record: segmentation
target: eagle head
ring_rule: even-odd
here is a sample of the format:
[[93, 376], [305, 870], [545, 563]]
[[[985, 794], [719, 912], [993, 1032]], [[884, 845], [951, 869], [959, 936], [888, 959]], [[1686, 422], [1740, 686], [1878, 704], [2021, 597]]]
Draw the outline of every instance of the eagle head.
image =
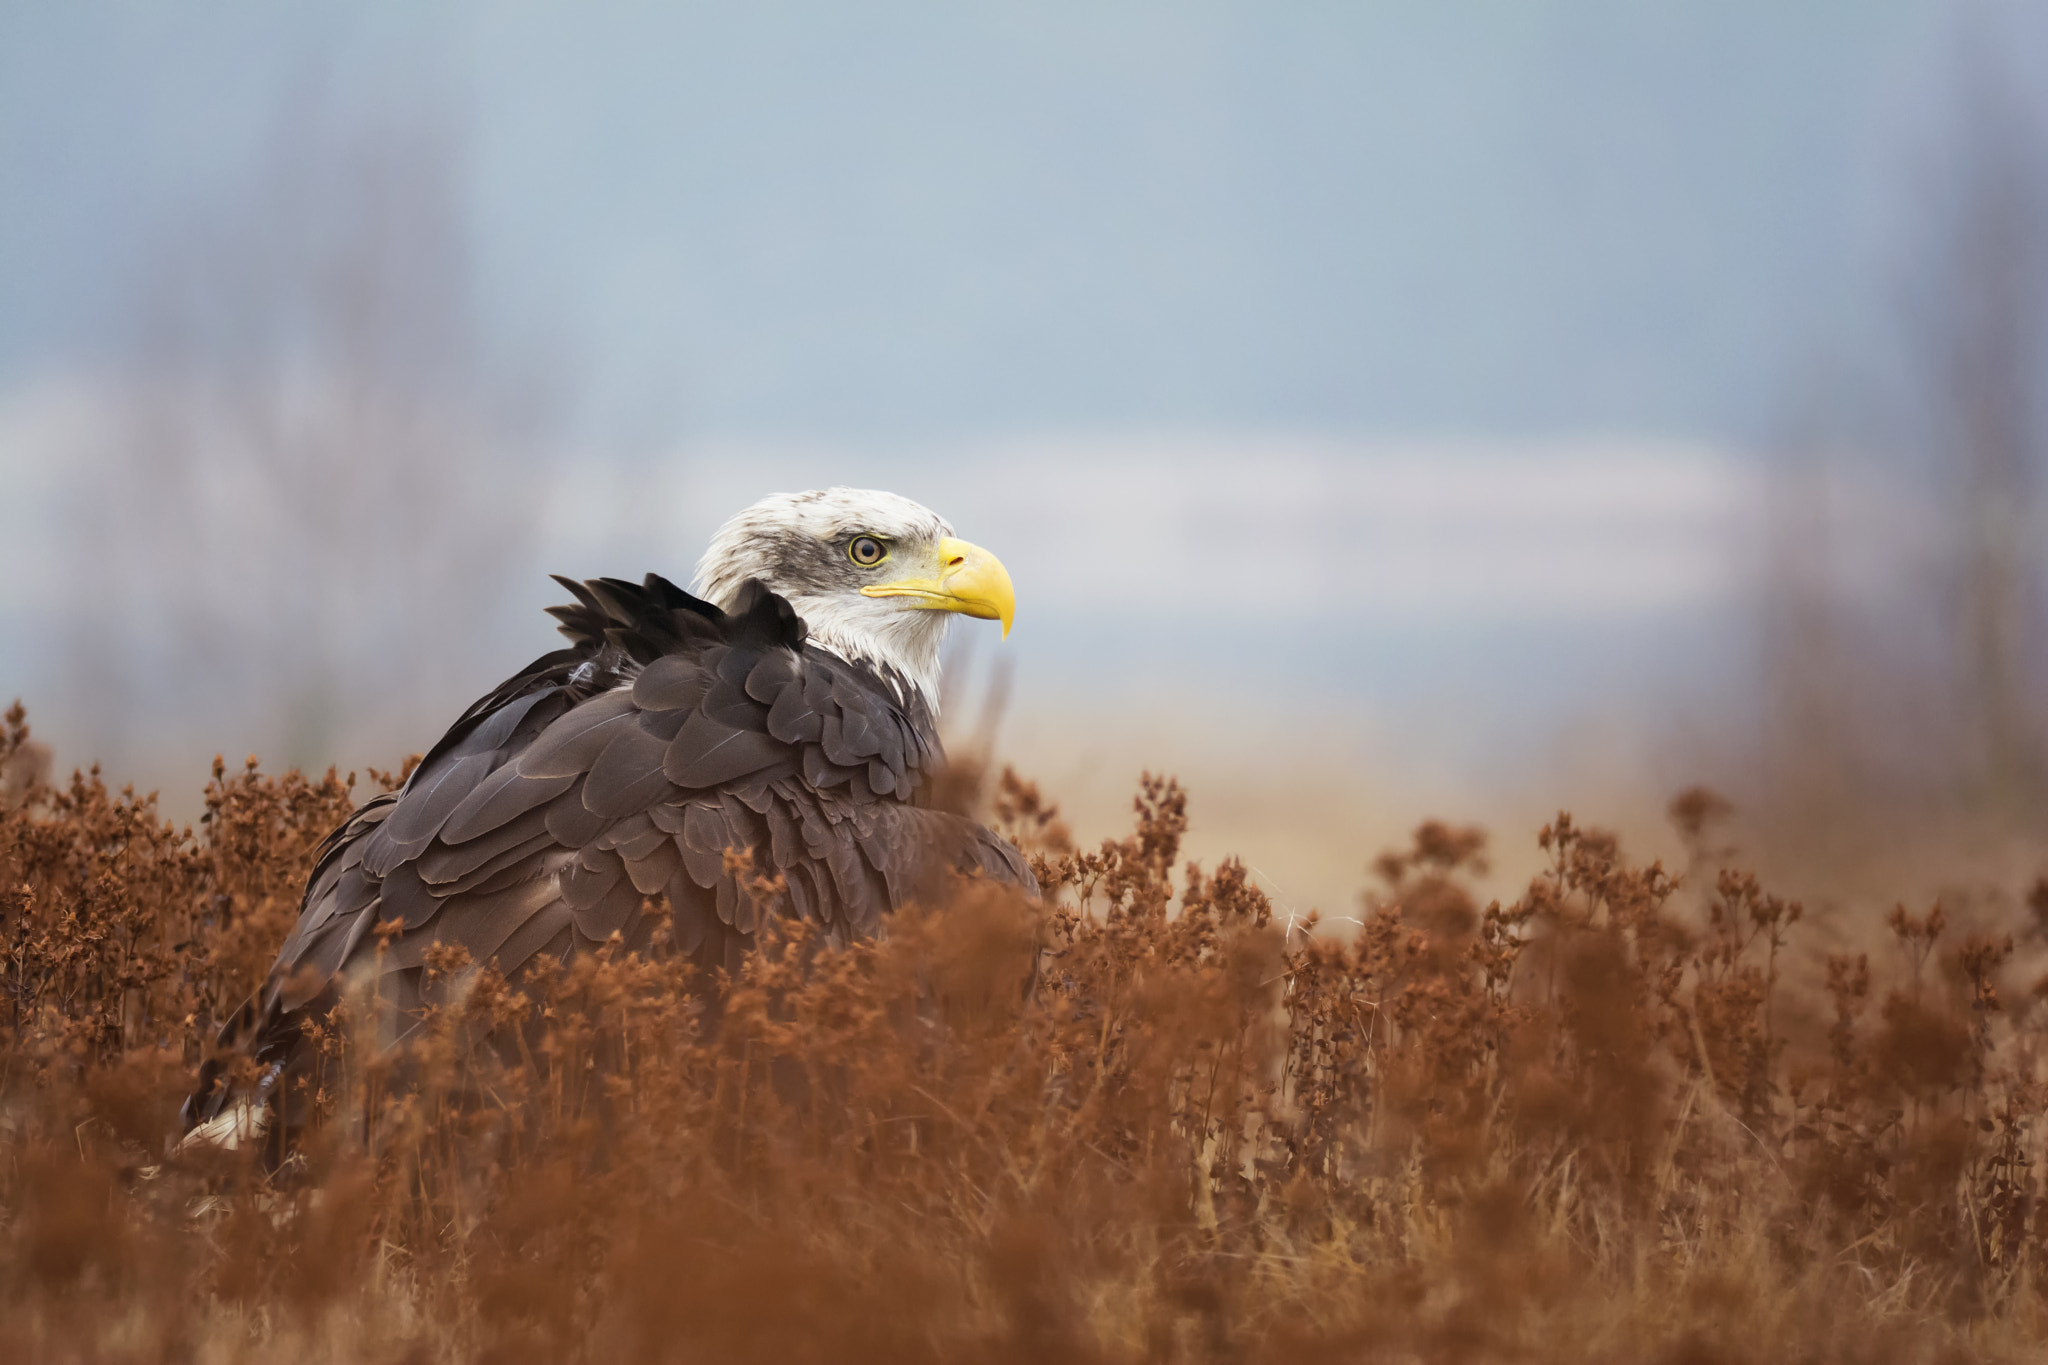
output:
[[696, 571], [695, 593], [723, 608], [730, 608], [744, 583], [758, 579], [787, 600], [808, 628], [810, 642], [846, 659], [891, 670], [936, 708], [941, 648], [954, 614], [999, 621], [1006, 637], [1014, 615], [1014, 590], [1004, 565], [986, 550], [953, 537], [951, 525], [929, 509], [894, 493], [844, 487], [768, 496], [732, 517], [714, 536]]

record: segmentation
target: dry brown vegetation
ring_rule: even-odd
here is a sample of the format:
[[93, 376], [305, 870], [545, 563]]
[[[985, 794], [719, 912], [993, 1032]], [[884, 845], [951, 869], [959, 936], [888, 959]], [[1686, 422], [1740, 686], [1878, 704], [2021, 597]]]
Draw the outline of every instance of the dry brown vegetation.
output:
[[[360, 1046], [347, 1007], [325, 1038], [315, 1103], [328, 1118], [282, 1170], [244, 1154], [166, 1154], [175, 1111], [213, 1026], [257, 983], [292, 915], [311, 849], [352, 804], [349, 782], [265, 774], [216, 765], [199, 829], [181, 833], [92, 773], [0, 802], [0, 1358], [11, 1360], [657, 1361], [1982, 1360], [2036, 1358], [2047, 1335], [2040, 1180], [2043, 1018], [2010, 982], [2012, 941], [1961, 933], [1938, 906], [1895, 911], [1883, 952], [1816, 958], [1802, 914], [1715, 853], [1716, 800], [1695, 792], [1672, 808], [1696, 855], [1681, 876], [1629, 864], [1612, 839], [1561, 816], [1539, 835], [1549, 866], [1511, 905], [1475, 903], [1484, 836], [1433, 822], [1375, 865], [1360, 929], [1342, 937], [1280, 922], [1241, 866], [1179, 867], [1188, 799], [1172, 781], [1143, 782], [1131, 835], [1082, 853], [1034, 787], [1004, 773], [988, 814], [1032, 854], [1048, 893], [1038, 905], [970, 884], [949, 904], [897, 917], [886, 941], [821, 952], [793, 925], [730, 983], [695, 981], [674, 961], [596, 960], [512, 983], [445, 958], [454, 989], [408, 1057]], [[468, 1047], [481, 1029], [508, 1040], [539, 1009], [547, 1025], [531, 1047]], [[8, 717], [0, 763], [28, 743], [19, 708]]]

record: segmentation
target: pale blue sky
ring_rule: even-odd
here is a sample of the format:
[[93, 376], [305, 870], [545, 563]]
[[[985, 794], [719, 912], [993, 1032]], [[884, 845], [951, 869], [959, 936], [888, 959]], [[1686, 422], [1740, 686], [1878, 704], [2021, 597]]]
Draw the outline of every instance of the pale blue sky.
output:
[[[1255, 766], [1266, 731], [1245, 724], [1248, 698], [1295, 697], [1273, 724], [1369, 731], [1439, 769], [1538, 754], [1576, 717], [1607, 723], [1634, 697], [1664, 735], [1704, 692], [1747, 696], [1745, 633], [1758, 597], [1759, 466], [1816, 387], [1880, 396], [1903, 305], [1902, 270], [1934, 200], [1970, 9], [2028, 88], [2048, 91], [2048, 4], [2023, 0], [1493, 0], [988, 3], [172, 3], [0, 0], [0, 477], [43, 509], [0, 537], [0, 702], [20, 690], [71, 753], [103, 742], [94, 715], [66, 715], [51, 626], [65, 610], [61, 451], [89, 447], [152, 260], [174, 228], [237, 203], [290, 117], [414, 127], [458, 145], [478, 335], [494, 378], [554, 415], [504, 482], [543, 511], [533, 569], [500, 592], [530, 604], [459, 686], [417, 699], [415, 747], [462, 701], [548, 642], [543, 571], [688, 574], [711, 526], [761, 491], [845, 479], [920, 495], [1009, 558], [1028, 606], [1011, 645], [1021, 712], [1082, 690], [1101, 729], [1123, 732], [1170, 701], [1199, 715], [1175, 740], [1205, 755], [1231, 738]], [[194, 753], [270, 746], [256, 700], [231, 702], [241, 729], [192, 717]], [[1138, 544], [1159, 590], [1127, 598], [1085, 577], [1121, 573]], [[495, 585], [430, 583], [416, 601], [488, 596]], [[1310, 746], [1362, 771], [1367, 763], [1318, 730]]]
[[1933, 0], [1492, 0], [1397, 4], [1122, 3], [594, 5], [14, 3], [0, 8], [0, 389], [92, 358], [107, 344], [149, 234], [243, 169], [287, 101], [317, 85], [333, 109], [429, 106], [464, 133], [486, 339], [563, 374], [576, 429], [602, 446], [652, 449], [710, 431], [860, 440], [1127, 427], [1504, 435], [1637, 431], [1742, 443], [1766, 434], [1804, 368], [1876, 326], [1932, 87], [1951, 67], [1946, 6]]

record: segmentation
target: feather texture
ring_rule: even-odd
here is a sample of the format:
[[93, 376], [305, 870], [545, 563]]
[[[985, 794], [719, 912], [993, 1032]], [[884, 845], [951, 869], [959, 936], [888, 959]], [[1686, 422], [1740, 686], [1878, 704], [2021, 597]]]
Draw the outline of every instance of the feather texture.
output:
[[[647, 897], [666, 902], [673, 945], [709, 967], [729, 966], [769, 914], [795, 914], [845, 938], [873, 932], [887, 911], [934, 888], [947, 870], [971, 871], [1036, 891], [1016, 851], [973, 822], [914, 805], [940, 755], [932, 715], [915, 687], [806, 644], [805, 626], [783, 598], [751, 584], [723, 612], [652, 574], [640, 585], [609, 579], [564, 583], [575, 602], [551, 609], [571, 647], [544, 656], [469, 708], [398, 792], [370, 800], [322, 846], [295, 926], [260, 993], [222, 1030], [222, 1051], [245, 1051], [264, 1064], [294, 1060], [307, 1020], [331, 1005], [341, 975], [368, 969], [393, 1009], [419, 1000], [426, 949], [437, 943], [459, 946], [509, 975], [544, 957], [559, 958], [622, 934], [631, 945], [648, 942]], [[186, 1109], [187, 1127], [218, 1117], [230, 1100], [213, 1061]], [[782, 878], [782, 893], [766, 901], [736, 879], [728, 854], [751, 850], [759, 875]]]

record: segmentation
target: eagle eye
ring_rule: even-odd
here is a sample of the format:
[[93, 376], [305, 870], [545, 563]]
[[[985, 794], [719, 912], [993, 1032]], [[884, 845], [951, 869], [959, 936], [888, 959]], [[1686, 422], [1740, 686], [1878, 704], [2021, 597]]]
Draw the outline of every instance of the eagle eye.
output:
[[848, 546], [849, 558], [857, 565], [864, 567], [872, 567], [882, 562], [887, 556], [887, 548], [878, 538], [863, 534], [853, 539]]

